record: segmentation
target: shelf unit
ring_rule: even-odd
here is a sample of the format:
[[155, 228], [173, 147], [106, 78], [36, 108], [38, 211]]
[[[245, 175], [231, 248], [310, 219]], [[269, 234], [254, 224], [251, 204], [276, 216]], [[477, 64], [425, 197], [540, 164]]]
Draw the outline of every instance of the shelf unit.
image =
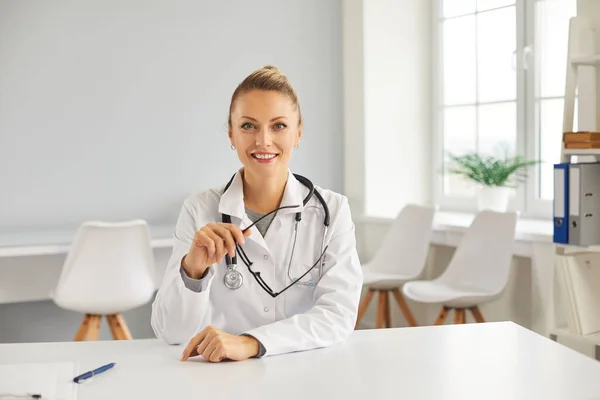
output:
[[570, 59], [571, 64], [575, 65], [576, 66], [596, 66], [600, 65], [600, 54], [596, 54], [598, 55], [588, 55], [572, 56]]
[[[600, 149], [565, 149], [567, 148], [563, 149], [563, 154], [566, 156], [600, 156]], [[566, 159], [565, 162], [567, 161]]]
[[[578, 86], [580, 87], [579, 96], [580, 103], [589, 102], [587, 106], [594, 111], [594, 126], [587, 130], [598, 131], [598, 93], [596, 93], [596, 80], [599, 74], [595, 73], [594, 82], [580, 82], [580, 68], [594, 68], [597, 72], [600, 65], [600, 49], [596, 45], [596, 37], [598, 33], [591, 20], [581, 17], [574, 17], [570, 20], [565, 92], [565, 97], [563, 115], [563, 132], [573, 132], [576, 95]], [[571, 332], [567, 327], [554, 326], [550, 331], [550, 338], [554, 340], [561, 337], [595, 346], [595, 358], [600, 361], [600, 332], [584, 335]], [[555, 265], [561, 262], [570, 262], [576, 254], [583, 252], [599, 252], [599, 246], [586, 247], [555, 244]], [[593, 157], [600, 162], [600, 149], [566, 149], [564, 143], [561, 138], [561, 162], [572, 162], [572, 156]], [[583, 161], [579, 159], [575, 162]]]
[[587, 335], [583, 335], [575, 334], [571, 332], [565, 327], [553, 329], [550, 333], [550, 339], [558, 342], [558, 338], [566, 338], [567, 340], [571, 340], [584, 343], [591, 346], [594, 346], [594, 358], [600, 362], [600, 332], [592, 334]]
[[584, 342], [588, 344], [593, 345], [600, 349], [600, 332], [587, 335], [583, 335], [575, 334], [571, 332], [565, 327], [559, 327], [561, 328], [556, 328], [552, 330], [550, 334], [556, 336], [561, 337], [565, 337], [565, 338]]
[[[571, 18], [569, 26], [569, 34], [567, 58], [565, 88], [565, 97], [563, 113], [563, 132], [572, 132], [573, 130], [575, 115], [574, 115], [577, 90], [580, 83], [580, 68], [592, 68], [597, 69], [600, 65], [600, 50], [596, 45], [596, 38], [597, 32], [591, 20], [580, 16]], [[566, 149], [561, 139], [561, 162], [571, 162], [571, 156], [600, 156], [600, 149]], [[580, 85], [580, 101], [588, 102], [596, 106], [597, 98], [597, 94], [594, 89], [597, 86], [595, 80], [587, 85]], [[587, 96], [582, 95], [582, 91], [587, 91]], [[594, 121], [598, 121], [597, 115], [594, 115]], [[593, 86], [591, 92], [587, 86]], [[597, 130], [598, 126], [594, 126], [592, 130]]]

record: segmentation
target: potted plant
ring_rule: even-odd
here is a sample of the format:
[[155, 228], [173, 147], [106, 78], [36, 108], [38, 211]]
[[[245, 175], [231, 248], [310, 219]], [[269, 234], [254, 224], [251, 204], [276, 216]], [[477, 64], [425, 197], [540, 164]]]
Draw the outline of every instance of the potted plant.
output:
[[476, 152], [471, 152], [461, 155], [449, 154], [449, 163], [447, 169], [449, 173], [460, 175], [478, 186], [478, 210], [489, 209], [502, 212], [507, 210], [510, 190], [525, 182], [528, 176], [527, 171], [528, 167], [538, 164], [540, 161], [526, 159], [520, 155], [510, 156], [508, 150], [506, 146], [502, 156], [487, 155]]

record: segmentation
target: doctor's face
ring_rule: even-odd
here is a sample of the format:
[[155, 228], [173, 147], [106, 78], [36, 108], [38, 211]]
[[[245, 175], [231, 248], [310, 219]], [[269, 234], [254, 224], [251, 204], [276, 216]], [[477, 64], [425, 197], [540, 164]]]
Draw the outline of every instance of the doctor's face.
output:
[[229, 129], [230, 140], [237, 150], [238, 156], [243, 165], [245, 170], [252, 174], [266, 178], [285, 174], [287, 177], [289, 160], [294, 148], [298, 145], [302, 132], [302, 125], [299, 121], [299, 113], [297, 107], [287, 95], [274, 91], [264, 91], [254, 90], [239, 96], [234, 103], [231, 113], [231, 125]]

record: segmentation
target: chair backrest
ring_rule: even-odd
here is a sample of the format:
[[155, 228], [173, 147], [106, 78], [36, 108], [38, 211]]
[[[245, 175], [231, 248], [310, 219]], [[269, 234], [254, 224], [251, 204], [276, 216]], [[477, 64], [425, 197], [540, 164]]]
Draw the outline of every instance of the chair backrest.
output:
[[435, 211], [433, 207], [413, 204], [407, 204], [399, 213], [392, 223], [372, 261], [368, 263], [372, 271], [388, 273], [399, 273], [413, 277], [418, 277], [424, 269], [429, 250], [432, 231], [432, 227]]
[[483, 210], [476, 215], [471, 225], [466, 231], [449, 264], [445, 270], [436, 280], [461, 289], [493, 295], [499, 294], [507, 284], [514, 248], [514, 242], [517, 219], [517, 212], [497, 212], [489, 210]]
[[77, 301], [94, 302], [101, 302], [103, 298], [111, 298], [111, 302], [121, 302], [129, 304], [150, 299], [155, 287], [155, 267], [148, 226], [142, 219], [124, 222], [105, 222], [91, 221], [83, 223], [78, 230], [66, 259], [56, 288], [52, 297], [58, 303], [72, 303]]

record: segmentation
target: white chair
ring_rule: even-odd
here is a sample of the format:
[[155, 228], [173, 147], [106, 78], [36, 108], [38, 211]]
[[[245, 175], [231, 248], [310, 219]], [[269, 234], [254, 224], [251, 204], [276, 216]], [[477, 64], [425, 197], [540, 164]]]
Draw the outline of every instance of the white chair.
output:
[[489, 302], [500, 296], [507, 283], [513, 252], [513, 248], [517, 218], [517, 212], [498, 212], [487, 210], [482, 210], [476, 215], [472, 223], [465, 233], [448, 266], [440, 276], [430, 281], [415, 281], [407, 283], [403, 288], [404, 295], [412, 300], [423, 303], [436, 303], [444, 305], [434, 324], [439, 325], [443, 324], [450, 310], [455, 309], [455, 323], [466, 323], [466, 310], [470, 309], [477, 322], [485, 322], [477, 306]]
[[78, 230], [66, 259], [56, 288], [52, 296], [54, 302], [60, 307], [85, 314], [83, 321], [75, 337], [75, 341], [88, 340], [97, 340], [102, 316], [106, 316], [113, 338], [119, 340], [132, 338], [121, 313], [140, 306], [150, 301], [154, 293], [154, 258], [151, 246], [148, 226], [142, 219], [124, 222], [111, 223], [105, 222], [85, 222]]
[[375, 293], [378, 293], [376, 328], [382, 328], [384, 320], [387, 327], [391, 327], [391, 319], [388, 293], [391, 293], [395, 298], [403, 315], [410, 326], [416, 326], [417, 324], [399, 289], [406, 282], [418, 278], [424, 269], [430, 244], [433, 220], [435, 212], [433, 207], [410, 204], [402, 209], [392, 224], [374, 258], [368, 263], [363, 266], [364, 285], [369, 289], [360, 304], [355, 328], [357, 328], [367, 308]]

